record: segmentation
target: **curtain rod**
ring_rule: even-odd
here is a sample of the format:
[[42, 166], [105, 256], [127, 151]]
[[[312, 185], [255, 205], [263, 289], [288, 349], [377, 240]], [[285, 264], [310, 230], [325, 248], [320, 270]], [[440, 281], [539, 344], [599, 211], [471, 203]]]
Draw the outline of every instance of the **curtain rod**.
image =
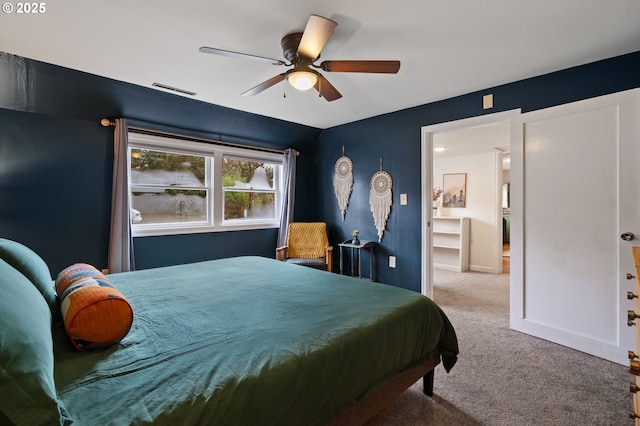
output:
[[[233, 147], [256, 150], [258, 151], [278, 153], [284, 153], [287, 151], [269, 148], [259, 147], [248, 145], [211, 139], [179, 133], [157, 130], [131, 125], [127, 125], [128, 129], [135, 132], [151, 135], [168, 136], [180, 139], [217, 144]], [[102, 118], [100, 124], [104, 127], [115, 126], [115, 122], [107, 118]], [[300, 154], [297, 150], [296, 152], [296, 156]]]

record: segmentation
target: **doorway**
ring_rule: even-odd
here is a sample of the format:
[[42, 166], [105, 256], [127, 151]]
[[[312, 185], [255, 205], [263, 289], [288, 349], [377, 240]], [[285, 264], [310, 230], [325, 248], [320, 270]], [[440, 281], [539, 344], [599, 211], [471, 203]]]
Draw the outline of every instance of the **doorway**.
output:
[[[449, 252], [449, 248], [436, 248], [434, 253], [434, 237], [436, 246], [440, 245], [432, 232], [445, 218], [448, 224], [455, 218], [468, 218], [469, 225], [468, 236], [468, 266], [461, 269], [478, 272], [501, 273], [505, 261], [503, 249], [504, 215], [508, 210], [503, 209], [504, 158], [510, 153], [511, 119], [519, 114], [519, 110], [504, 112], [430, 126], [423, 128], [422, 165], [423, 201], [423, 239], [422, 244], [423, 264], [423, 294], [433, 297], [433, 265], [442, 251]], [[434, 189], [442, 188], [444, 176], [452, 173], [465, 175], [467, 179], [465, 191], [468, 198], [464, 207], [441, 207], [436, 211], [432, 202]], [[434, 152], [434, 148], [439, 148], [438, 152]]]
[[[433, 265], [437, 268], [450, 266], [447, 261], [456, 254], [454, 247], [458, 246], [465, 252], [460, 256], [464, 263], [460, 265], [453, 265], [458, 272], [468, 271], [494, 273], [500, 273], [502, 266], [502, 250], [505, 239], [505, 214], [509, 211], [503, 207], [504, 157], [510, 150], [510, 129], [508, 120], [441, 132], [434, 132], [432, 136], [434, 148], [432, 168], [433, 184], [437, 191], [443, 190], [436, 202], [437, 206], [436, 214], [433, 218], [432, 234]], [[448, 223], [446, 230], [450, 231], [451, 226], [459, 217], [463, 221], [460, 229], [464, 231], [457, 242], [448, 235], [438, 232]], [[449, 188], [452, 178], [460, 178], [464, 188]], [[450, 202], [450, 198], [459, 196], [463, 192], [462, 203], [455, 204]]]

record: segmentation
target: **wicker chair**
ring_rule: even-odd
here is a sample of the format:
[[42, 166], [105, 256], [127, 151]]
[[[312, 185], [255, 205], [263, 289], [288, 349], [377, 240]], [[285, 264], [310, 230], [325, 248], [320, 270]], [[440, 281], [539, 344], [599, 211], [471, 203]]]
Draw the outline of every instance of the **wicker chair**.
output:
[[322, 222], [293, 222], [288, 225], [287, 244], [276, 249], [276, 259], [292, 263], [324, 270], [332, 272], [332, 251], [333, 247], [329, 245], [328, 240], [326, 223]]

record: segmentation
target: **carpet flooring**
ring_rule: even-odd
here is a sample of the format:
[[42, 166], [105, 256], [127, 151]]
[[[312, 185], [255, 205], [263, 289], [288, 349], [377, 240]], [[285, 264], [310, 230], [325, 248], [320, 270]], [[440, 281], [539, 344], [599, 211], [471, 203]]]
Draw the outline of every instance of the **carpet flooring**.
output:
[[513, 331], [509, 329], [509, 274], [491, 274], [471, 272], [459, 273], [440, 270], [434, 270], [434, 299], [449, 317], [457, 332], [460, 350], [459, 362], [448, 375], [440, 364], [436, 369], [433, 399], [423, 395], [420, 381], [404, 392], [382, 424], [389, 426], [412, 425], [457, 425], [535, 426], [634, 425], [628, 414], [633, 408], [632, 395], [629, 391], [629, 385], [634, 379], [625, 366], [600, 359], [563, 346]]

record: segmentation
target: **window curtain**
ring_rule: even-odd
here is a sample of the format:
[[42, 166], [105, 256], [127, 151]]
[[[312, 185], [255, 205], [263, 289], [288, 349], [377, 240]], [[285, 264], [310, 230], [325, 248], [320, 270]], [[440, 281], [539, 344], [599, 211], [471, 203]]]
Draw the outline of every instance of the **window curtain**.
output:
[[283, 172], [284, 174], [282, 194], [283, 194], [281, 213], [282, 212], [279, 231], [278, 234], [277, 246], [280, 247], [286, 245], [288, 228], [289, 222], [293, 220], [295, 193], [296, 160], [297, 152], [295, 149], [289, 148], [284, 152]]
[[125, 272], [135, 270], [132, 233], [131, 229], [130, 206], [128, 183], [128, 127], [126, 119], [116, 119], [114, 135], [114, 152], [113, 175], [111, 221], [108, 265], [110, 273]]

